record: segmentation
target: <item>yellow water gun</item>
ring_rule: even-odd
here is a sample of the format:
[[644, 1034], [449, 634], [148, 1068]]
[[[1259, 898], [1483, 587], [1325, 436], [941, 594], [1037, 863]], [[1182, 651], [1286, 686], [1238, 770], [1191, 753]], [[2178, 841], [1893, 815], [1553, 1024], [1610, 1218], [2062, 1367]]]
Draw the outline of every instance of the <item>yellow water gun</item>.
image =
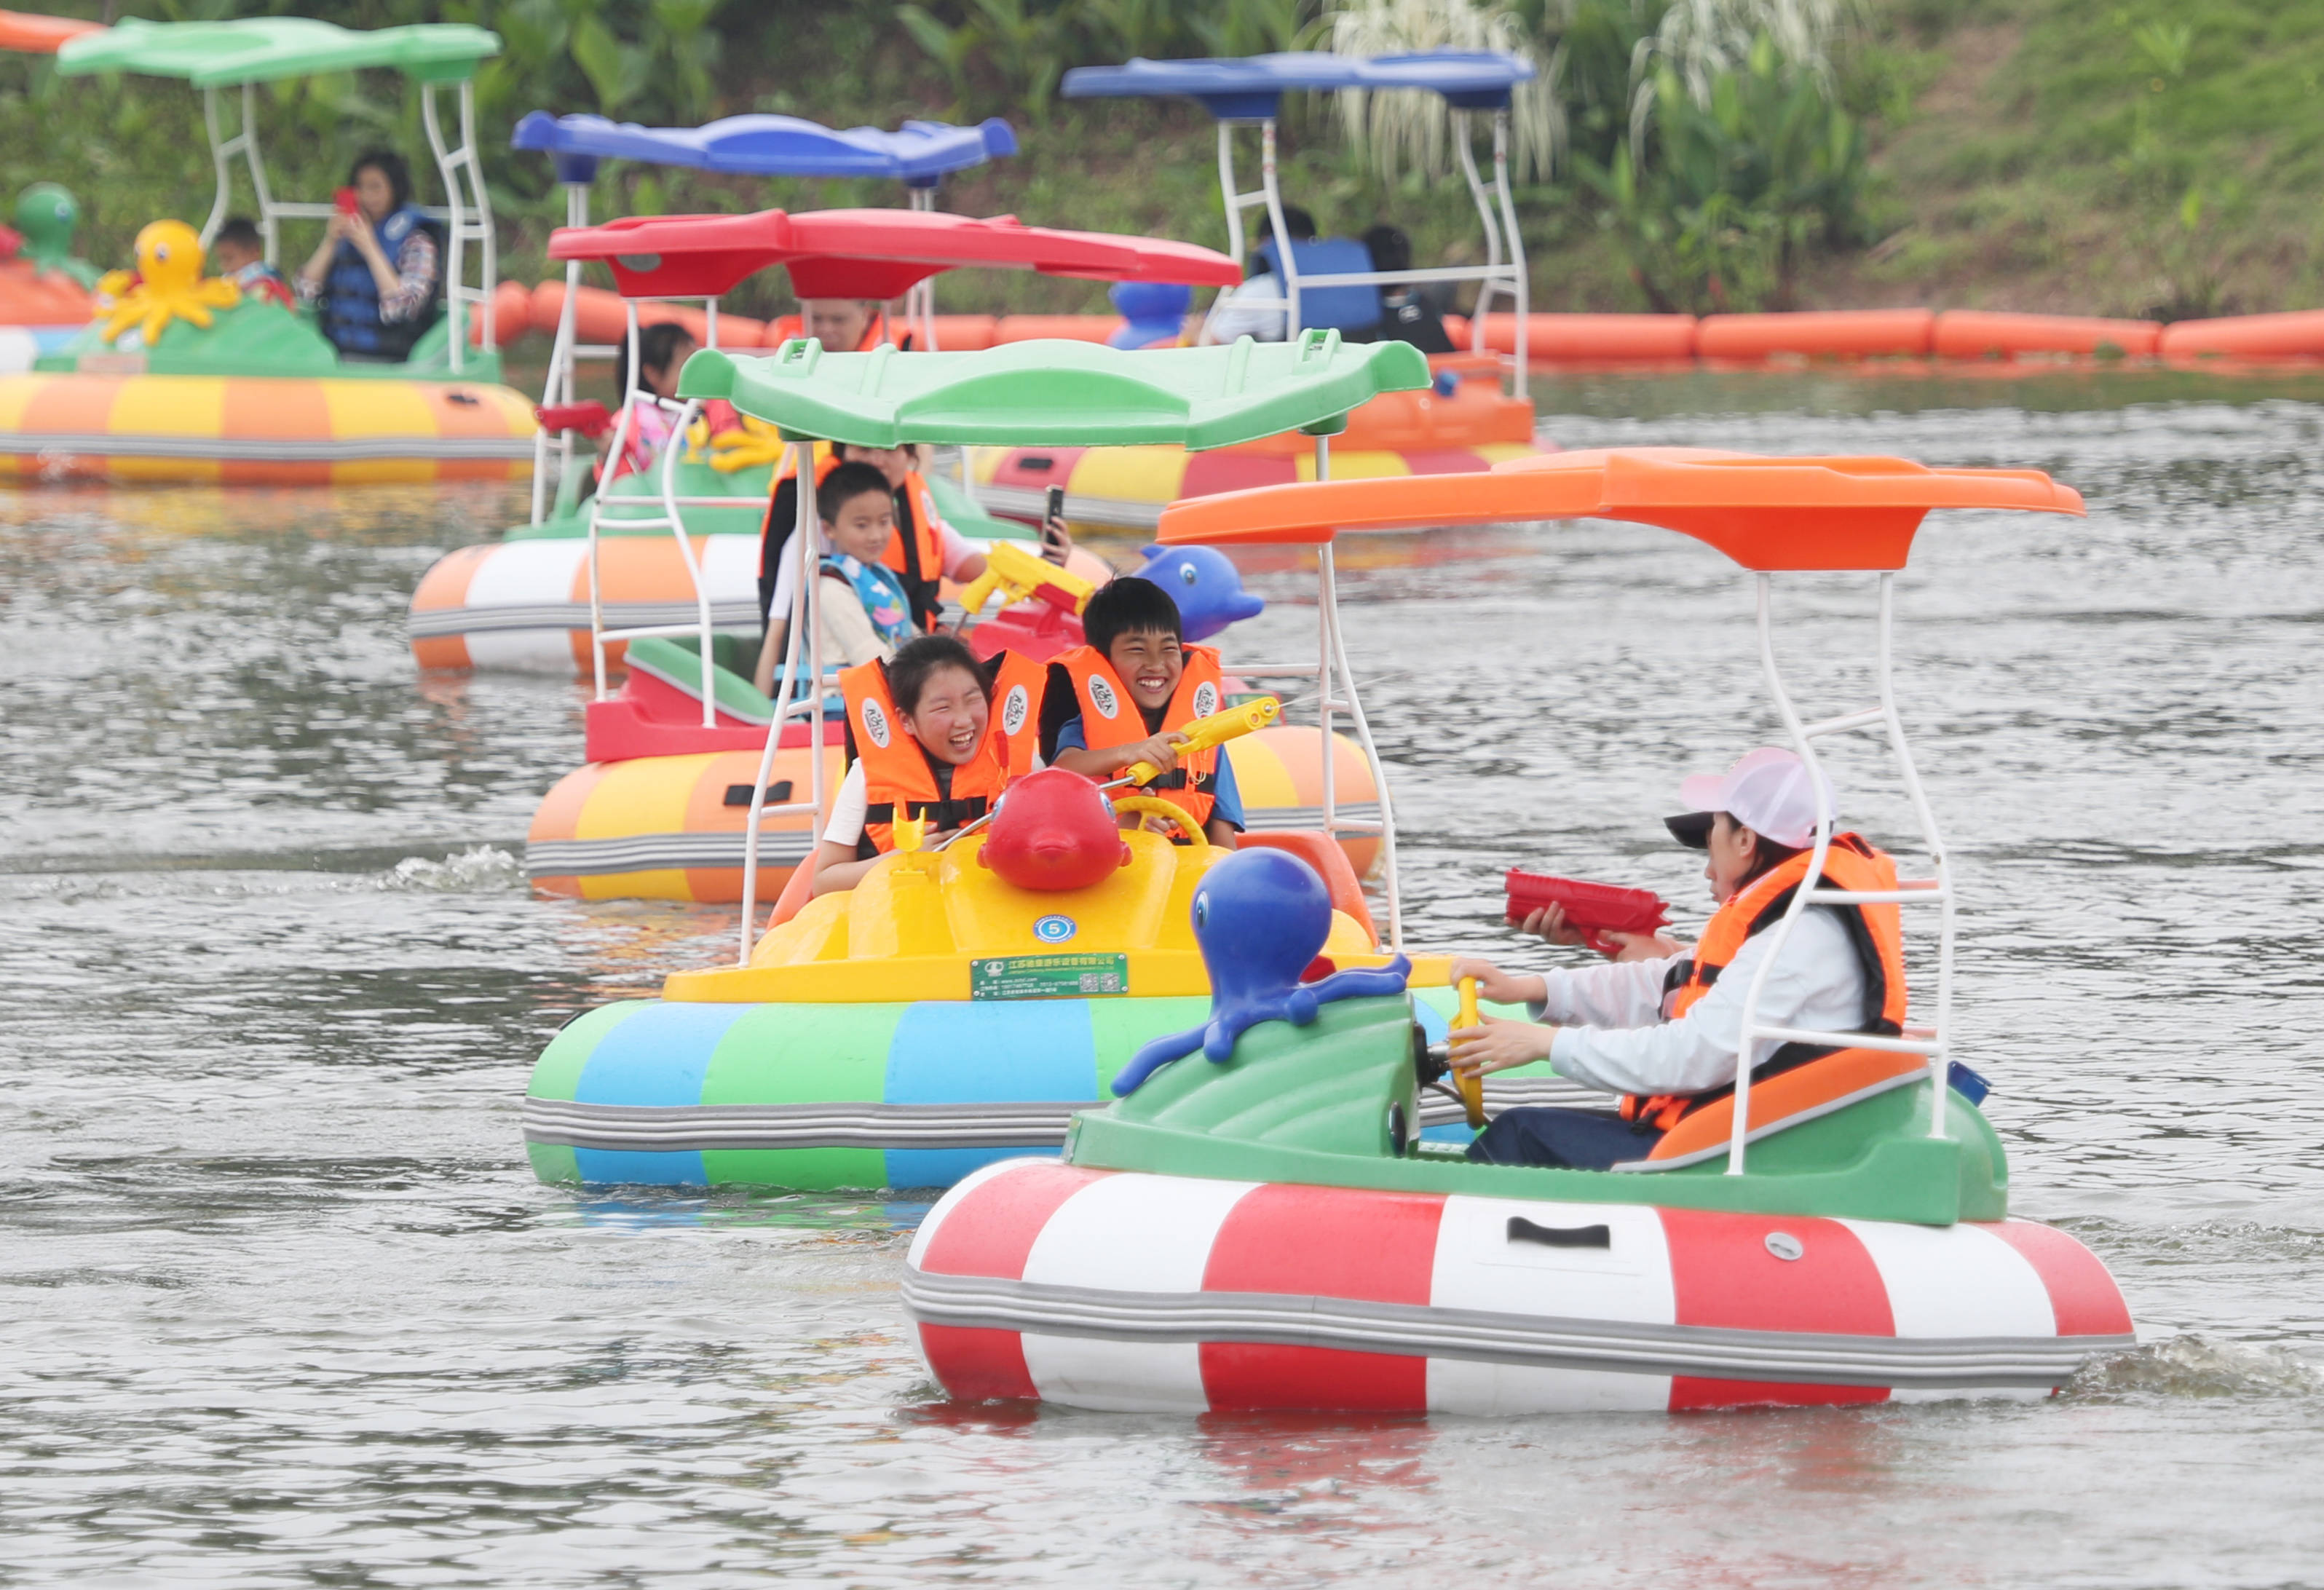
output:
[[[1181, 756], [1212, 748], [1268, 726], [1280, 715], [1280, 702], [1271, 695], [1263, 697], [1191, 722], [1179, 731], [1186, 738], [1176, 749]], [[1161, 770], [1149, 762], [1140, 761], [1123, 770], [1111, 783], [1141, 785], [1159, 776]]]
[[1079, 615], [1097, 588], [1092, 582], [1048, 562], [1012, 541], [995, 541], [989, 549], [985, 571], [964, 589], [961, 600], [967, 614], [973, 617], [982, 610], [996, 588], [1003, 593], [1007, 604], [1038, 597], [1062, 610]]
[[706, 421], [697, 418], [688, 429], [689, 462], [701, 462], [707, 448], [707, 462], [719, 473], [734, 473], [749, 468], [779, 465], [789, 445], [782, 440], [777, 427], [748, 415], [742, 417], [742, 428], [711, 434]]

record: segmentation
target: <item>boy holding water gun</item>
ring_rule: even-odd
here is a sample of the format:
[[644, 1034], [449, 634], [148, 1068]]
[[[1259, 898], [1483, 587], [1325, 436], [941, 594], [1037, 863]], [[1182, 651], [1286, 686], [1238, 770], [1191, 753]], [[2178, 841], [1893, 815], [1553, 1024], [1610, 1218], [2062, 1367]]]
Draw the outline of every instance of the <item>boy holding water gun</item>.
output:
[[1215, 648], [1183, 642], [1179, 610], [1163, 587], [1134, 575], [1113, 579], [1092, 595], [1081, 616], [1086, 644], [1061, 654], [1050, 663], [1041, 719], [1041, 751], [1047, 763], [1082, 774], [1103, 784], [1141, 761], [1161, 770], [1139, 790], [1155, 795], [1185, 810], [1213, 846], [1232, 849], [1246, 823], [1226, 749], [1214, 746], [1184, 751], [1188, 726], [1224, 707], [1222, 665]]
[[[1528, 1006], [1532, 1022], [1487, 1018], [1449, 1034], [1454, 1072], [1471, 1078], [1545, 1059], [1561, 1076], [1623, 1098], [1618, 1111], [1542, 1107], [1505, 1109], [1469, 1148], [1471, 1160], [1596, 1170], [1643, 1158], [1683, 1115], [1732, 1090], [1745, 1003], [1776, 937], [1764, 932], [1783, 917], [1806, 872], [1818, 821], [1818, 789], [1806, 766], [1791, 751], [1765, 747], [1744, 755], [1726, 774], [1692, 777], [1681, 787], [1690, 812], [1665, 823], [1679, 842], [1707, 852], [1704, 874], [1719, 907], [1692, 949], [1656, 937], [1627, 934], [1613, 964], [1576, 970], [1510, 975], [1483, 959], [1456, 958], [1451, 978], [1474, 979], [1484, 1000]], [[1760, 988], [1756, 1020], [1767, 1025], [1835, 1034], [1899, 1032], [1905, 1006], [1898, 909], [1892, 904], [1811, 905], [1795, 922]], [[1824, 863], [1822, 887], [1855, 890], [1895, 889], [1895, 863], [1854, 834], [1835, 832]], [[1824, 1052], [1766, 1038], [1755, 1043], [1754, 1076], [1767, 1075]], [[1554, 905], [1528, 916], [1526, 926], [1566, 943], [1580, 941]], [[1826, 811], [1837, 806], [1827, 785], [1821, 793]]]

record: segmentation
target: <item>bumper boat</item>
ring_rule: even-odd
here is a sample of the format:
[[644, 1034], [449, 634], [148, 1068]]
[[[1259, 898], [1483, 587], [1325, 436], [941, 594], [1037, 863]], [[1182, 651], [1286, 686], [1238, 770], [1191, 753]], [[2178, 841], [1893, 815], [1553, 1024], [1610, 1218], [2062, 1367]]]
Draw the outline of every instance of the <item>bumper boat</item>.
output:
[[[1535, 75], [1531, 64], [1503, 53], [1450, 51], [1368, 59], [1320, 52], [1284, 53], [1243, 60], [1136, 60], [1122, 66], [1069, 69], [1061, 90], [1069, 97], [1191, 98], [1215, 118], [1228, 255], [1245, 256], [1244, 212], [1263, 210], [1270, 239], [1254, 252], [1282, 287], [1276, 301], [1237, 299], [1239, 307], [1283, 309], [1289, 331], [1330, 327], [1352, 339], [1387, 335], [1383, 287], [1475, 284], [1469, 352], [1431, 359], [1434, 381], [1424, 389], [1382, 395], [1352, 412], [1333, 444], [1333, 471], [1342, 479], [1474, 472], [1538, 451], [1534, 405], [1527, 395], [1526, 270], [1508, 176], [1508, 116], [1513, 87]], [[1287, 235], [1277, 178], [1277, 123], [1285, 93], [1417, 92], [1438, 96], [1483, 237], [1483, 265], [1381, 272], [1362, 244], [1347, 238], [1273, 243]], [[999, 512], [1031, 514], [1052, 485], [1067, 489], [1079, 519], [1147, 530], [1170, 501], [1310, 478], [1303, 440], [1285, 436], [1203, 453], [1167, 446], [1090, 452], [1070, 447], [1020, 446], [979, 449], [971, 461], [976, 493]], [[1501, 299], [1514, 313], [1519, 338], [1509, 359], [1487, 350], [1486, 317]], [[1259, 187], [1244, 192], [1235, 173], [1236, 133], [1255, 129], [1260, 143]], [[1471, 140], [1471, 115], [1490, 113], [1493, 163], [1489, 182], [1480, 172]]]
[[[523, 1106], [527, 1147], [543, 1180], [590, 1183], [746, 1184], [817, 1189], [945, 1185], [991, 1160], [1061, 1144], [1069, 1119], [1141, 1043], [1198, 1013], [1209, 984], [1185, 916], [1192, 888], [1225, 851], [1103, 826], [1103, 841], [1129, 856], [1099, 881], [1064, 890], [1023, 886], [984, 864], [988, 850], [1039, 838], [1042, 813], [1005, 795], [990, 826], [936, 850], [890, 853], [855, 888], [808, 900], [804, 871], [794, 872], [764, 936], [756, 933], [758, 889], [775, 857], [773, 823], [804, 824], [795, 856], [808, 854], [835, 783], [835, 726], [804, 699], [759, 729], [761, 749], [715, 799], [742, 826], [743, 915], [738, 964], [670, 976], [659, 1000], [622, 1002], [576, 1017], [540, 1058]], [[704, 351], [687, 364], [681, 390], [690, 400], [720, 398], [772, 425], [804, 451], [810, 438], [882, 446], [972, 440], [981, 429], [1104, 443], [1172, 439], [1201, 447], [1291, 428], [1326, 430], [1358, 401], [1426, 378], [1421, 355], [1401, 344], [1357, 348], [1321, 332], [1290, 345], [1120, 352], [1084, 344], [1029, 343], [967, 354], [826, 354], [809, 343], [757, 360]], [[1246, 834], [1245, 845], [1294, 850], [1333, 883], [1330, 953], [1343, 967], [1382, 964], [1401, 938], [1392, 813], [1370, 733], [1354, 700], [1336, 621], [1325, 622], [1314, 663], [1268, 671], [1318, 682], [1317, 722], [1268, 731], [1320, 744], [1345, 721], [1378, 801], [1376, 814], [1350, 811], [1340, 777], [1320, 780], [1314, 827]], [[821, 581], [799, 581], [779, 700], [823, 670], [809, 644]], [[1386, 931], [1379, 930], [1345, 846], [1376, 846], [1386, 888]], [[792, 738], [805, 767], [784, 789], [776, 774]], [[699, 657], [678, 652], [667, 673], [699, 682]], [[1324, 613], [1333, 615], [1329, 556], [1318, 572]], [[655, 659], [641, 637], [633, 662]]]
[[[665, 448], [654, 471], [615, 477], [582, 510], [573, 503], [583, 473], [575, 464], [575, 434], [608, 434], [607, 456], [624, 456], [639, 405], [658, 401], [636, 387], [637, 345], [646, 309], [698, 299], [705, 345], [717, 349], [718, 299], [760, 271], [785, 269], [798, 298], [910, 299], [922, 347], [934, 340], [932, 280], [956, 268], [1012, 269], [1079, 279], [1204, 284], [1235, 280], [1233, 262], [1211, 251], [1162, 241], [1023, 226], [1011, 218], [980, 219], [920, 208], [655, 217], [562, 228], [551, 236], [549, 257], [567, 263], [567, 288], [540, 411], [557, 436], [543, 432], [532, 525], [501, 542], [456, 550], [429, 571], [413, 596], [409, 633], [422, 667], [593, 668], [592, 615], [611, 616], [617, 662], [625, 634], [691, 622], [697, 581], [721, 630], [756, 636], [761, 529], [782, 446], [765, 427]], [[581, 268], [593, 261], [610, 270], [623, 300], [632, 384], [618, 416], [572, 399], [576, 360], [586, 354], [573, 324]], [[1015, 536], [949, 483], [927, 481], [943, 512], [964, 536]], [[954, 166], [987, 145], [936, 141]], [[568, 215], [586, 218], [586, 188], [568, 185]], [[560, 494], [552, 509], [543, 484], [553, 453]], [[825, 170], [770, 156], [767, 170]], [[915, 150], [932, 134], [891, 134]], [[1084, 556], [1085, 572], [1102, 576], [1103, 565]], [[921, 170], [899, 154], [900, 176]]]
[[[29, 373], [0, 377], [0, 474], [44, 479], [78, 477], [289, 483], [520, 478], [530, 465], [535, 428], [530, 403], [500, 382], [493, 311], [495, 258], [491, 216], [474, 144], [474, 72], [500, 49], [496, 35], [466, 24], [425, 24], [360, 33], [308, 19], [282, 17], [214, 23], [151, 23], [134, 20], [68, 40], [57, 52], [64, 75], [126, 70], [183, 79], [202, 89], [218, 190], [198, 247], [173, 244], [166, 259], [139, 252], [140, 280], [69, 342], [39, 356]], [[258, 85], [364, 67], [400, 70], [412, 80], [449, 207], [422, 213], [444, 229], [445, 310], [401, 363], [344, 362], [306, 316], [198, 279], [199, 253], [229, 212], [235, 156], [246, 164], [270, 262], [277, 256], [281, 222], [327, 219], [332, 206], [274, 201], [263, 172], [256, 117]], [[437, 94], [457, 87], [459, 143], [447, 144]], [[239, 131], [226, 136], [225, 89], [241, 89]]]
[[[1205, 1029], [1150, 1048], [1112, 1081], [1120, 1101], [1075, 1118], [1062, 1161], [1014, 1161], [978, 1170], [941, 1199], [915, 1236], [903, 1296], [931, 1372], [953, 1398], [1035, 1399], [1083, 1408], [1185, 1412], [1295, 1410], [1491, 1414], [1821, 1404], [2050, 1393], [2091, 1357], [2134, 1343], [2123, 1298], [2100, 1262], [2066, 1232], [2009, 1217], [2004, 1147], [1948, 1060], [1954, 893], [1945, 856], [1905, 745], [1889, 676], [1890, 584], [1926, 511], [1940, 507], [2080, 511], [2080, 498], [2034, 472], [1927, 470], [1897, 459], [1770, 459], [1672, 452], [1554, 456], [1453, 491], [1426, 481], [1286, 487], [1178, 505], [1163, 519], [1163, 540], [1330, 545], [1335, 530], [1590, 516], [1664, 526], [1703, 539], [1756, 574], [1763, 659], [1779, 715], [1812, 768], [1819, 739], [1858, 731], [1882, 734], [1921, 824], [1935, 874], [1887, 893], [1838, 889], [1821, 877], [1832, 820], [1822, 813], [1807, 876], [1777, 933], [1813, 899], [1937, 906], [1940, 919], [1934, 1024], [1892, 1035], [1785, 1032], [1743, 1014], [1740, 1052], [1768, 1037], [1819, 1044], [1820, 1055], [1774, 1075], [1740, 1071], [1729, 1095], [1692, 1112], [1639, 1158], [1604, 1172], [1479, 1163], [1419, 1131], [1425, 1090], [1443, 1071], [1414, 996], [1363, 984], [1333, 1002], [1291, 981], [1325, 886], [1286, 858], [1239, 854], [1210, 870], [1195, 900], [1195, 928], [1218, 984]], [[1877, 705], [1803, 723], [1773, 660], [1771, 574], [1793, 570], [1875, 571], [1878, 589]], [[1278, 945], [1269, 967], [1250, 970], [1258, 948]]]
[[[7, 225], [0, 225], [0, 375], [27, 371], [35, 358], [69, 339], [87, 323], [94, 307], [90, 292], [99, 272], [71, 253], [71, 235], [80, 212], [70, 193], [53, 183], [34, 183], [19, 195]], [[102, 23], [85, 20], [0, 10], [0, 51], [52, 56], [67, 41], [102, 29]]]

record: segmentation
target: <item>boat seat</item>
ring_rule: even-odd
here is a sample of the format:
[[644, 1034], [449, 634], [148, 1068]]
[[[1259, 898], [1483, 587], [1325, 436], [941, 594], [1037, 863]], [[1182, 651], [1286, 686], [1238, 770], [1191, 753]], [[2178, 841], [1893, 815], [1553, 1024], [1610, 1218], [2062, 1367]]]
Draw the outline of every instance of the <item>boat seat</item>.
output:
[[1379, 947], [1379, 933], [1351, 862], [1339, 844], [1318, 831], [1270, 830], [1242, 833], [1238, 841], [1238, 850], [1266, 848], [1286, 851], [1315, 869], [1326, 885], [1333, 909], [1349, 916], [1364, 930], [1374, 950]]
[[[1928, 1060], [1919, 1055], [1849, 1047], [1753, 1082], [1750, 1091], [1750, 1125], [1746, 1142], [1754, 1143], [1890, 1090], [1923, 1082], [1928, 1075]], [[1728, 1154], [1734, 1124], [1734, 1103], [1731, 1094], [1688, 1115], [1663, 1137], [1646, 1158], [1616, 1165], [1617, 1170], [1650, 1172], [1679, 1169]]]

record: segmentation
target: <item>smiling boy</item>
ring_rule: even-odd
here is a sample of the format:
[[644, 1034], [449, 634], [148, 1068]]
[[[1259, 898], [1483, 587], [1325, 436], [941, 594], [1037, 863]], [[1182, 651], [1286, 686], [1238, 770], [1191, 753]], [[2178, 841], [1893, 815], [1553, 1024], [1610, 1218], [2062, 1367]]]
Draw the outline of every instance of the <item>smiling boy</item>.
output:
[[1178, 608], [1162, 587], [1140, 577], [1114, 578], [1092, 596], [1082, 616], [1086, 642], [1051, 661], [1043, 709], [1042, 751], [1048, 762], [1105, 783], [1136, 762], [1149, 762], [1162, 772], [1141, 788], [1184, 809], [1214, 846], [1232, 849], [1245, 824], [1231, 763], [1223, 748], [1179, 754], [1185, 727], [1225, 705], [1219, 655], [1214, 648], [1183, 642]]

